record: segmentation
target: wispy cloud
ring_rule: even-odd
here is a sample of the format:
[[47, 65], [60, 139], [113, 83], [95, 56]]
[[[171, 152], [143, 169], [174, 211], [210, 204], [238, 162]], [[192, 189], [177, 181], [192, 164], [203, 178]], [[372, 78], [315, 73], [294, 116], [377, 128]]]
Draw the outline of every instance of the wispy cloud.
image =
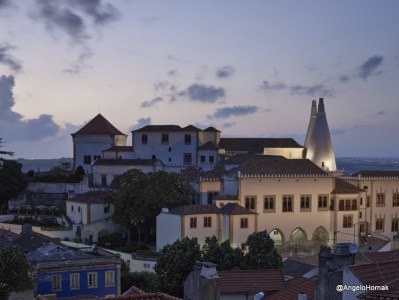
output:
[[20, 61], [12, 56], [9, 51], [15, 49], [13, 46], [5, 44], [0, 44], [0, 64], [6, 65], [8, 67], [12, 70], [16, 72], [20, 71], [22, 69], [22, 65]]
[[144, 101], [141, 105], [142, 108], [147, 108], [152, 106], [156, 104], [156, 103], [163, 102], [164, 100], [164, 99], [160, 97], [157, 97], [151, 100]]
[[218, 108], [216, 111], [213, 115], [208, 115], [208, 119], [213, 119], [215, 118], [224, 119], [228, 118], [232, 116], [242, 116], [256, 113], [257, 112], [259, 108], [257, 106], [253, 106], [249, 105], [250, 106], [237, 106]]
[[147, 117], [149, 118], [141, 118], [137, 120], [136, 124], [135, 124], [130, 127], [129, 127], [128, 131], [132, 131], [143, 127], [147, 125], [150, 125], [151, 123], [151, 117]]
[[5, 139], [8, 141], [25, 140], [31, 141], [36, 140], [40, 140], [51, 136], [55, 136], [60, 130], [60, 126], [54, 122], [51, 115], [45, 114], [40, 115], [38, 118], [24, 119], [22, 115], [12, 110], [15, 103], [13, 92], [13, 89], [15, 84], [15, 80], [13, 76], [3, 76], [0, 77], [0, 131]]
[[224, 89], [220, 87], [218, 88], [211, 85], [195, 84], [191, 84], [187, 89], [182, 91], [178, 93], [178, 96], [187, 96], [190, 101], [206, 103], [214, 103], [221, 98], [225, 97], [225, 91]]
[[234, 74], [235, 70], [233, 66], [227, 65], [220, 68], [216, 71], [216, 76], [219, 78], [226, 78], [230, 77]]
[[95, 24], [100, 25], [104, 25], [112, 21], [117, 20], [120, 16], [119, 11], [112, 5], [108, 3], [104, 3], [100, 0], [74, 0], [70, 1], [76, 8], [84, 12], [88, 16], [92, 18]]
[[383, 57], [378, 55], [374, 55], [367, 60], [358, 67], [358, 74], [357, 72], [358, 77], [359, 77], [364, 80], [367, 80], [369, 77], [378, 75], [382, 73], [382, 71], [380, 71], [376, 70], [380, 67], [383, 62], [384, 58]]
[[260, 89], [265, 92], [274, 91], [288, 91], [292, 95], [298, 95], [319, 96], [326, 97], [334, 95], [333, 91], [325, 86], [324, 84], [306, 85], [297, 84], [293, 85], [288, 85], [280, 82], [271, 84], [265, 80], [260, 85]]

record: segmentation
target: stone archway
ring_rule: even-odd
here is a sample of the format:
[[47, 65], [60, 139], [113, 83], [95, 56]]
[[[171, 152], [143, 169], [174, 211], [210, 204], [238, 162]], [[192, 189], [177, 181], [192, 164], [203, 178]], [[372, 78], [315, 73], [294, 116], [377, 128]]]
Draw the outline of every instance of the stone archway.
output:
[[283, 246], [285, 241], [285, 238], [283, 233], [280, 229], [276, 228], [269, 232], [269, 237], [274, 241], [274, 245], [277, 246]]
[[308, 241], [306, 231], [299, 227], [296, 227], [292, 232], [290, 236], [290, 245], [305, 245], [307, 242]]
[[314, 246], [319, 247], [322, 245], [327, 245], [329, 242], [329, 234], [327, 230], [322, 226], [318, 226], [314, 231], [312, 237], [312, 241], [314, 245]]

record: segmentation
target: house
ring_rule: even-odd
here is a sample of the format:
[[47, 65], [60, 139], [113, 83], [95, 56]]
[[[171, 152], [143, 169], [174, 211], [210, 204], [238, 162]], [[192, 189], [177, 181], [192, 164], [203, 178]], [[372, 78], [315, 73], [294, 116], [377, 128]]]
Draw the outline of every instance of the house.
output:
[[87, 174], [91, 172], [90, 164], [101, 157], [103, 151], [114, 146], [126, 146], [127, 135], [124, 134], [115, 127], [104, 117], [100, 113], [96, 117], [91, 120], [76, 132], [71, 134], [73, 141], [73, 171], [79, 166], [82, 166]]
[[178, 207], [170, 211], [164, 208], [161, 213], [157, 216], [156, 229], [156, 250], [161, 250], [165, 245], [174, 243], [177, 239], [194, 238], [202, 246], [207, 238], [215, 236], [221, 241], [229, 239], [231, 244], [242, 247], [245, 251], [247, 236], [257, 230], [257, 214], [236, 204], [229, 203], [219, 209], [216, 205], [186, 205]]
[[94, 247], [89, 247], [86, 249], [72, 249], [51, 242], [27, 253], [27, 258], [31, 266], [32, 274], [35, 278], [35, 293], [46, 297], [50, 295], [53, 299], [71, 297], [80, 297], [84, 298], [85, 295], [92, 295], [96, 297], [107, 297], [120, 295], [120, 272], [121, 262], [118, 256], [101, 249]]
[[265, 300], [286, 300], [290, 299], [307, 300], [315, 300], [315, 291], [317, 280], [317, 278], [309, 278], [297, 277], [287, 282], [285, 287], [282, 290], [272, 294], [265, 297]]
[[76, 197], [68, 199], [66, 202], [66, 213], [72, 224], [75, 235], [73, 239], [82, 240], [90, 244], [97, 241], [100, 236], [109, 234], [118, 230], [117, 225], [113, 222], [112, 218], [114, 211], [114, 207], [111, 201], [112, 192], [99, 191], [95, 191], [77, 195]]

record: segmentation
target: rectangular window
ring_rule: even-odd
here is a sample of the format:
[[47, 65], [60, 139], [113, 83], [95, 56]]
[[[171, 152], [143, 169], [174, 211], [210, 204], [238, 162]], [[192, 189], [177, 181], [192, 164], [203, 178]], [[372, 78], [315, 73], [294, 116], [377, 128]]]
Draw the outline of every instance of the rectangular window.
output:
[[335, 199], [331, 199], [330, 202], [330, 210], [333, 211], [335, 210]]
[[141, 138], [142, 142], [142, 144], [147, 144], [148, 142], [148, 138], [147, 134], [142, 134]]
[[76, 290], [80, 289], [80, 274], [78, 273], [73, 273], [71, 274], [70, 275], [70, 290]]
[[51, 277], [51, 281], [52, 291], [61, 291], [62, 287], [62, 275], [52, 275]]
[[107, 184], [107, 176], [105, 175], [101, 175], [101, 184], [102, 186], [106, 186]]
[[205, 156], [201, 156], [200, 158], [200, 162], [203, 163], [206, 161], [206, 157]]
[[376, 206], [385, 206], [385, 193], [377, 193], [376, 198]]
[[283, 195], [282, 202], [282, 211], [285, 212], [293, 212], [293, 195]]
[[309, 211], [311, 211], [311, 195], [301, 195], [300, 198], [300, 211], [304, 212]]
[[248, 218], [241, 218], [240, 221], [240, 227], [243, 228], [248, 228]]
[[104, 213], [109, 213], [110, 211], [110, 205], [106, 206], [104, 206]]
[[197, 218], [195, 217], [191, 217], [190, 220], [190, 228], [197, 228]]
[[362, 216], [362, 212], [359, 212], [359, 217], [361, 220]]
[[84, 155], [84, 162], [82, 163], [87, 164], [91, 164], [91, 156], [89, 155]]
[[375, 229], [376, 227], [376, 232], [384, 232], [384, 218], [376, 218], [376, 222]]
[[74, 206], [72, 204], [71, 209], [72, 213], [74, 210]]
[[264, 212], [275, 212], [275, 196], [273, 195], [268, 195], [264, 196]]
[[212, 227], [212, 217], [204, 217], [204, 228], [208, 228]]
[[161, 136], [161, 144], [169, 144], [169, 137], [168, 133], [162, 133]]
[[353, 224], [353, 215], [344, 215], [343, 218], [343, 228], [352, 228]]
[[399, 229], [399, 219], [397, 218], [393, 218], [392, 220], [391, 231], [393, 232], [397, 232]]
[[328, 195], [318, 195], [318, 210], [328, 210]]
[[246, 243], [242, 243], [241, 246], [241, 250], [245, 251], [246, 249], [246, 245], [247, 247]]
[[88, 275], [88, 288], [97, 288], [97, 273], [95, 272], [89, 272]]
[[184, 164], [187, 165], [191, 165], [192, 163], [192, 154], [190, 153], [184, 153]]
[[393, 195], [393, 202], [392, 200], [393, 206], [399, 206], [399, 194], [398, 192], [394, 192]]
[[254, 196], [246, 196], [245, 199], [245, 208], [251, 210], [256, 210], [256, 197]]
[[115, 272], [113, 271], [106, 271], [105, 274], [105, 285], [106, 287], [110, 287], [115, 286]]
[[357, 210], [357, 199], [352, 199], [352, 204], [351, 202], [352, 206], [351, 204], [351, 210]]
[[191, 135], [190, 134], [186, 134], [184, 140], [184, 141], [186, 145], [190, 145], [191, 143]]
[[214, 163], [214, 156], [212, 155], [213, 156], [209, 156], [209, 163]]

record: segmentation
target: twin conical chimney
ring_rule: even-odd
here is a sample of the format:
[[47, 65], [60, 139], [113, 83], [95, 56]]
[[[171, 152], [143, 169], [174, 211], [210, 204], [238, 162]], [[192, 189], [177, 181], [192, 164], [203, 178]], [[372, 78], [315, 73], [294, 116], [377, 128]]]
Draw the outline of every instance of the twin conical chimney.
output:
[[317, 165], [322, 168], [331, 171], [336, 171], [336, 164], [334, 152], [326, 116], [323, 98], [320, 97], [317, 110], [316, 109], [316, 100], [312, 101], [311, 115], [310, 119], [307, 133], [305, 141], [306, 154], [306, 158], [311, 160]]

